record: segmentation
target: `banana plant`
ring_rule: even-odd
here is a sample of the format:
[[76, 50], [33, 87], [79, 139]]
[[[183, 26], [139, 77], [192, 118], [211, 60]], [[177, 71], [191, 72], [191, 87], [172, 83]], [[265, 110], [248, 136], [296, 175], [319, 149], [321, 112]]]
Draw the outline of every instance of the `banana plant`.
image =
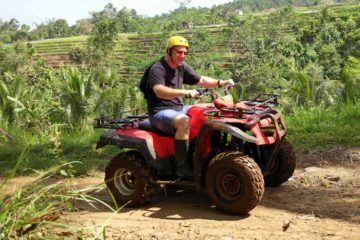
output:
[[45, 105], [46, 105], [48, 93], [46, 92], [42, 92], [33, 86], [26, 90], [25, 90], [21, 99], [8, 96], [8, 99], [13, 102], [15, 106], [14, 110], [18, 118], [17, 125], [21, 127], [29, 128], [39, 130], [39, 132], [44, 132], [49, 124], [47, 118], [46, 109]]
[[[14, 77], [14, 76], [10, 75], [6, 75], [7, 81], [0, 81], [0, 111], [1, 109], [0, 120], [5, 124], [7, 124], [12, 125], [16, 119], [16, 102], [13, 100], [21, 100], [22, 98], [26, 93], [26, 91], [23, 86], [23, 81], [22, 77], [18, 75]], [[13, 82], [13, 84], [10, 83]]]

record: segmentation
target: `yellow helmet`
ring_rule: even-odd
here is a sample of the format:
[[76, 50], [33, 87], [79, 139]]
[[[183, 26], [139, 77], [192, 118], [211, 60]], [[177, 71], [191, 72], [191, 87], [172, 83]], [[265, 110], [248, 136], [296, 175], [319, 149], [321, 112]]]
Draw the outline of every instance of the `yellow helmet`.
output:
[[166, 48], [167, 49], [171, 48], [175, 46], [182, 46], [189, 47], [189, 43], [188, 42], [184, 37], [180, 36], [174, 36], [170, 37], [167, 41]]

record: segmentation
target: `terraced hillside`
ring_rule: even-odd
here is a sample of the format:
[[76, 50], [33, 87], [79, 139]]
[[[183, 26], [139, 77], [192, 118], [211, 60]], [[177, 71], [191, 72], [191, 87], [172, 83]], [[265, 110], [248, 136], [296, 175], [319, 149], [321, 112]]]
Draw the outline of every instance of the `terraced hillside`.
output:
[[[150, 63], [164, 54], [165, 48], [165, 42], [168, 35], [158, 34], [120, 34], [117, 41], [116, 52], [117, 58], [120, 62], [121, 68], [121, 74], [125, 77], [138, 77], [142, 74], [145, 67]], [[233, 56], [240, 51], [234, 44], [229, 48], [225, 42], [227, 33], [223, 28], [215, 27], [210, 28], [203, 28], [189, 32], [181, 32], [180, 34], [185, 36], [191, 41], [192, 38], [206, 37], [207, 39], [203, 45], [195, 46], [191, 49], [190, 61], [198, 58], [207, 60], [203, 64], [205, 68], [211, 65], [215, 67], [228, 67], [231, 63]], [[59, 39], [55, 39], [33, 42], [32, 43], [36, 51], [38, 57], [44, 58], [51, 67], [58, 68], [72, 64], [76, 64], [70, 57], [70, 53], [77, 48], [84, 48], [88, 45], [87, 36], [74, 37]]]
[[[210, 69], [208, 68], [227, 70], [233, 66], [236, 61], [240, 61], [243, 49], [239, 40], [231, 37], [230, 28], [225, 26], [209, 26], [205, 27], [196, 27], [190, 30], [178, 33], [190, 39], [191, 48], [188, 60], [195, 69], [199, 71]], [[121, 66], [121, 74], [126, 78], [138, 78], [143, 72], [147, 65], [157, 59], [164, 54], [165, 43], [168, 33], [140, 34], [134, 33], [132, 34], [120, 34], [117, 41], [116, 54]], [[69, 38], [55, 39], [33, 42], [32, 43], [39, 57], [45, 58], [50, 66], [57, 68], [76, 63], [71, 60], [70, 53], [77, 48], [85, 48], [87, 44], [87, 36], [79, 36]], [[359, 15], [360, 9], [360, 5], [334, 5], [327, 7], [333, 17], [346, 19], [350, 16], [354, 16]], [[311, 8], [298, 8], [294, 11], [301, 14], [306, 20], [310, 14], [316, 14], [324, 8], [313, 7]], [[269, 10], [256, 14], [253, 16], [265, 16], [270, 14], [276, 10]], [[291, 33], [292, 29], [287, 29], [285, 26], [281, 31]], [[247, 15], [241, 18], [246, 19]], [[267, 28], [266, 24], [263, 28]]]

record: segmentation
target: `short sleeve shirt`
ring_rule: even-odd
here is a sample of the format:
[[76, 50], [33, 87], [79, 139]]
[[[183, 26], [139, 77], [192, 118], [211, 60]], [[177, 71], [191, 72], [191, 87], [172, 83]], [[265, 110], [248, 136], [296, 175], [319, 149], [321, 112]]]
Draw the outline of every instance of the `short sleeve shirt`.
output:
[[154, 86], [159, 84], [175, 89], [182, 89], [183, 84], [194, 85], [198, 83], [201, 77], [201, 76], [194, 71], [188, 64], [184, 63], [175, 69], [173, 69], [168, 65], [164, 59], [157, 62], [151, 67], [148, 78], [149, 85], [148, 92], [147, 105], [149, 114], [154, 114], [162, 110], [168, 109], [179, 110], [183, 108], [184, 104], [182, 98], [178, 97], [173, 99], [164, 99], [158, 98], [152, 90]]

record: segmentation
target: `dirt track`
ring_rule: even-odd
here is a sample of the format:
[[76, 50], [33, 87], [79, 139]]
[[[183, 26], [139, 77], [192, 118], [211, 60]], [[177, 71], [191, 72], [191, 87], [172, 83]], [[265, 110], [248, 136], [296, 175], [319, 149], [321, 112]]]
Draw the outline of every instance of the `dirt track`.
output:
[[[105, 225], [105, 239], [219, 239], [223, 240], [238, 239], [339, 239], [360, 240], [360, 148], [345, 150], [336, 150], [324, 152], [311, 152], [297, 156], [297, 167], [294, 175], [288, 182], [277, 188], [267, 188], [260, 204], [246, 216], [235, 216], [222, 213], [214, 207], [205, 193], [196, 193], [189, 191], [182, 191], [167, 193], [160, 191], [154, 198], [152, 202], [141, 208], [122, 208], [119, 213], [114, 213], [103, 205], [97, 205], [97, 209], [81, 202], [77, 203], [78, 211], [65, 213], [59, 219], [72, 226], [78, 226], [86, 230], [78, 234], [87, 239], [102, 239], [102, 229]], [[103, 184], [103, 172], [97, 172], [95, 176], [76, 179], [77, 187], [82, 188]], [[104, 188], [91, 192], [91, 196], [98, 198], [113, 206], [111, 201]], [[78, 237], [67, 231], [60, 230], [57, 236], [67, 236], [74, 240]], [[14, 178], [15, 185], [27, 182], [27, 178], [19, 179]]]
[[[100, 233], [102, 226], [106, 226], [105, 231], [107, 239], [221, 239], [304, 239], [360, 239], [360, 149], [350, 149], [345, 151], [336, 150], [325, 152], [314, 152], [298, 155], [298, 162], [295, 174], [288, 182], [277, 188], [267, 188], [260, 204], [246, 216], [234, 216], [225, 214], [217, 210], [211, 203], [206, 194], [181, 191], [166, 194], [162, 191], [157, 194], [151, 203], [141, 208], [124, 208], [118, 213], [113, 213], [101, 205], [97, 210], [82, 204], [78, 206], [81, 211], [67, 214], [62, 217], [64, 221], [85, 226], [92, 226], [86, 237], [91, 238]], [[103, 181], [102, 172], [96, 177], [79, 179], [79, 186], [90, 186]], [[91, 194], [110, 204], [112, 204], [104, 188]]]

